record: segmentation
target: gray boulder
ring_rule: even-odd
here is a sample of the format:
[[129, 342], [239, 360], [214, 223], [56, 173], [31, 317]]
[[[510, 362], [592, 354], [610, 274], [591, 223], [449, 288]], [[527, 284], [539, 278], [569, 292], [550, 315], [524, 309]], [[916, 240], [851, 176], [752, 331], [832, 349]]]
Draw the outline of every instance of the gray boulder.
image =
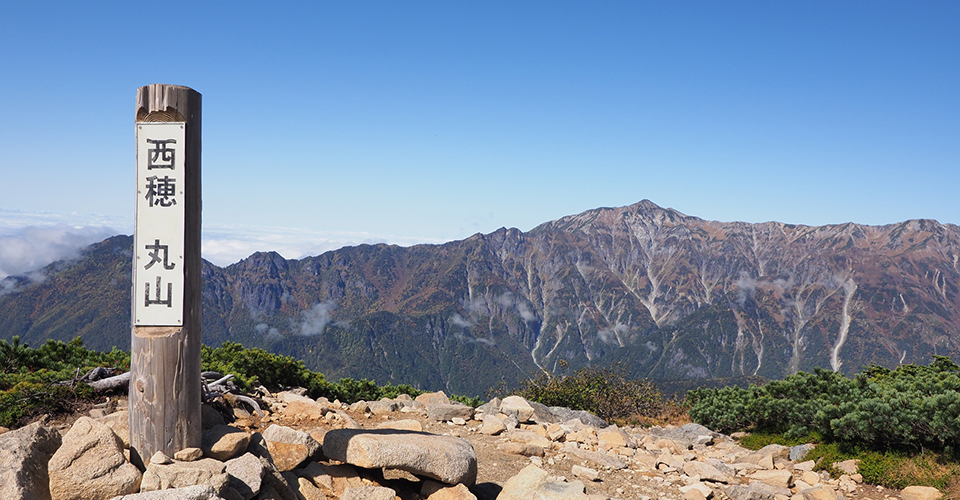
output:
[[260, 491], [262, 480], [264, 473], [264, 467], [258, 458], [251, 453], [246, 453], [240, 457], [228, 461], [225, 465], [225, 471], [228, 475], [228, 486], [240, 494], [244, 500], [249, 500], [255, 496]]
[[732, 479], [729, 475], [721, 471], [716, 467], [706, 462], [694, 461], [684, 462], [683, 471], [687, 476], [699, 476], [702, 480], [714, 482], [730, 483]]
[[398, 411], [402, 405], [398, 402], [387, 398], [380, 399], [382, 400], [372, 402], [368, 402], [368, 408], [371, 413], [375, 415], [383, 415], [392, 413]]
[[476, 413], [491, 414], [495, 414], [499, 413], [499, 408], [502, 401], [498, 398], [495, 397], [488, 402], [476, 408]]
[[280, 425], [272, 425], [263, 431], [263, 437], [266, 441], [274, 462], [281, 471], [293, 470], [305, 460], [318, 454], [321, 444], [308, 433]]
[[37, 422], [23, 428], [0, 435], [0, 498], [9, 499], [21, 498], [26, 499], [49, 500], [51, 497], [49, 487], [49, 479], [47, 463], [61, 445], [61, 436], [56, 430], [42, 426]]
[[567, 422], [571, 420], [578, 420], [584, 425], [591, 426], [600, 429], [608, 426], [607, 422], [595, 415], [585, 410], [572, 410], [567, 407], [549, 407], [550, 412], [557, 417], [558, 421], [563, 422]]
[[461, 418], [465, 420], [469, 420], [473, 418], [475, 411], [473, 407], [461, 404], [448, 404], [437, 403], [427, 406], [427, 412], [429, 418], [436, 421], [450, 421], [454, 418]]
[[323, 444], [324, 455], [331, 459], [366, 468], [392, 468], [431, 478], [449, 484], [463, 483], [471, 486], [475, 483], [477, 472], [477, 457], [471, 444], [463, 439], [420, 432], [385, 429], [336, 429], [326, 433]]
[[182, 488], [170, 489], [131, 494], [115, 497], [110, 500], [223, 500], [212, 487], [204, 485], [197, 485]]
[[523, 397], [513, 395], [505, 398], [501, 401], [500, 412], [504, 414], [515, 416], [520, 423], [531, 422], [535, 412], [533, 406]]
[[124, 410], [115, 412], [97, 419], [97, 421], [105, 424], [111, 428], [120, 439], [124, 448], [129, 448], [130, 444], [129, 412]]
[[224, 463], [211, 458], [207, 458], [190, 462], [172, 461], [168, 464], [150, 463], [146, 468], [140, 490], [144, 492], [199, 485], [211, 486], [218, 494], [224, 491], [228, 484], [228, 477], [225, 471], [226, 467]]
[[793, 495], [792, 490], [778, 487], [759, 481], [755, 481], [747, 485], [734, 485], [727, 488], [726, 493], [731, 500], [775, 500], [776, 495], [781, 495], [789, 498]]
[[532, 417], [532, 420], [537, 423], [542, 424], [556, 423], [561, 420], [545, 405], [534, 401], [528, 401], [528, 404], [534, 409], [534, 413]]
[[562, 449], [563, 452], [594, 463], [606, 467], [617, 470], [626, 468], [628, 466], [623, 461], [616, 457], [605, 454], [578, 448], [577, 443], [565, 443]]
[[498, 500], [588, 500], [583, 483], [578, 481], [568, 483], [550, 479], [547, 472], [534, 465], [529, 465], [517, 474], [506, 481], [497, 499]]
[[247, 448], [251, 441], [251, 435], [240, 429], [227, 425], [217, 425], [201, 433], [201, 447], [205, 456], [221, 461], [226, 461], [241, 455]]
[[88, 417], [80, 417], [63, 437], [61, 446], [51, 458], [48, 464], [50, 495], [53, 500], [97, 500], [137, 492], [140, 485], [141, 475], [140, 471], [126, 460], [120, 440], [111, 428]]
[[815, 446], [811, 444], [802, 444], [790, 447], [789, 456], [789, 460], [796, 462], [801, 462], [806, 456]]
[[341, 500], [394, 500], [396, 496], [394, 490], [385, 487], [367, 485], [359, 487], [347, 487], [341, 496]]

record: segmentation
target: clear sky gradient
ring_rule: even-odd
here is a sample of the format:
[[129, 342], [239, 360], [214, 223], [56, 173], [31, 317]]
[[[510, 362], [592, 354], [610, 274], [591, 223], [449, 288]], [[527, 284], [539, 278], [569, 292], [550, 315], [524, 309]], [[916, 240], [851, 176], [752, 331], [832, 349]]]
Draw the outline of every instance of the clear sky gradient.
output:
[[104, 224], [118, 232], [131, 233], [134, 207], [134, 99], [136, 88], [153, 82], [187, 85], [203, 94], [203, 184], [204, 256], [225, 265], [258, 250], [276, 250], [289, 259], [359, 242], [438, 243], [505, 226], [529, 230], [540, 223], [596, 207], [628, 205], [643, 199], [709, 220], [776, 221], [814, 225], [848, 222], [886, 224], [919, 217], [960, 224], [960, 2], [809, 1], [651, 2], [61, 2], [0, 3], [0, 278], [22, 268], [2, 265], [44, 245], [24, 235], [40, 229], [102, 237]]

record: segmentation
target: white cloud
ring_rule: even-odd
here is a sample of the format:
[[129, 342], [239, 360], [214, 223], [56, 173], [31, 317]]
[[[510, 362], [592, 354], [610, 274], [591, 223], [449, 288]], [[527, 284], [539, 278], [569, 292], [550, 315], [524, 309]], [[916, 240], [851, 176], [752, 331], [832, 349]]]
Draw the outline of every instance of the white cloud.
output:
[[470, 321], [464, 318], [460, 314], [456, 313], [450, 317], [450, 321], [454, 324], [461, 327], [465, 328], [469, 328], [475, 325]]
[[471, 314], [484, 315], [494, 314], [494, 307], [500, 305], [499, 311], [506, 313], [508, 309], [515, 309], [523, 321], [528, 323], [537, 320], [536, 312], [530, 308], [530, 304], [521, 298], [517, 298], [509, 291], [493, 298], [492, 302], [487, 300], [481, 296], [471, 300], [465, 300], [464, 304]]
[[[105, 225], [76, 225], [69, 222], [78, 222], [78, 216], [62, 216], [55, 214], [19, 212], [0, 210], [0, 279], [13, 275], [23, 275], [39, 269], [57, 260], [77, 258], [84, 247], [116, 234], [117, 230]], [[30, 278], [34, 280], [41, 278], [41, 273], [31, 273]], [[110, 218], [99, 218], [92, 222], [109, 222]]]
[[628, 333], [630, 328], [629, 326], [618, 322], [615, 326], [610, 327], [599, 330], [597, 333], [598, 338], [603, 342], [609, 344], [616, 344], [621, 347], [625, 346], [622, 340], [622, 336]]
[[[77, 256], [82, 248], [116, 234], [133, 234], [133, 218], [95, 214], [62, 214], [46, 212], [29, 212], [0, 209], [0, 280], [9, 275], [17, 275], [41, 268], [54, 261]], [[406, 246], [418, 244], [441, 244], [442, 240], [391, 235], [380, 235], [364, 232], [315, 231], [302, 228], [212, 224], [203, 225], [201, 247], [202, 257], [219, 266], [225, 266], [236, 262], [258, 251], [275, 251], [287, 258], [298, 259], [351, 245], [385, 243]]]
[[266, 339], [271, 340], [277, 339], [281, 337], [278, 329], [270, 326], [264, 323], [258, 323], [253, 329], [258, 333], [264, 335]]
[[202, 238], [202, 254], [205, 259], [219, 266], [226, 266], [236, 262], [258, 251], [274, 251], [289, 259], [299, 259], [348, 246], [367, 244], [387, 243], [407, 246], [422, 243], [443, 243], [438, 240], [430, 240], [390, 235], [376, 235], [364, 232], [319, 232], [300, 228], [210, 224], [204, 226]]
[[478, 343], [490, 346], [495, 346], [496, 344], [493, 340], [485, 338], [478, 337], [474, 337], [470, 335], [467, 335], [459, 331], [454, 333], [454, 337], [461, 342], [466, 343]]
[[316, 304], [307, 310], [301, 311], [301, 319], [297, 333], [298, 335], [309, 336], [314, 336], [322, 334], [325, 328], [331, 321], [331, 312], [335, 309], [336, 305], [334, 300], [328, 301]]

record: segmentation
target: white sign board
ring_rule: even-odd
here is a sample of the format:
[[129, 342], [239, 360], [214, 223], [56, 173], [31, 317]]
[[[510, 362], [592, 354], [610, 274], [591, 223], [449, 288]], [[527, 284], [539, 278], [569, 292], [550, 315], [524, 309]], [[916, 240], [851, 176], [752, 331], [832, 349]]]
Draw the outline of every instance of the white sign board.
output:
[[137, 198], [134, 243], [134, 313], [133, 322], [135, 326], [183, 326], [184, 264], [184, 192], [185, 123], [175, 122], [136, 123], [137, 147]]

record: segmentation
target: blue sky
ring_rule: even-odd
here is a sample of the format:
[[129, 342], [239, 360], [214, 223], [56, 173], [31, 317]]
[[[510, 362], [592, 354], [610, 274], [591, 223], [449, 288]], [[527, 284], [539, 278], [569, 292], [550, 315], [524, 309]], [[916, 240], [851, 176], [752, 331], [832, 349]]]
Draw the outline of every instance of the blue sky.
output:
[[[0, 18], [0, 278], [61, 254], [44, 252], [59, 233], [71, 242], [101, 239], [105, 228], [130, 234], [134, 207], [134, 98], [137, 87], [151, 83], [186, 84], [203, 94], [204, 256], [225, 265], [258, 250], [276, 250], [290, 259], [360, 242], [437, 243], [507, 226], [528, 230], [543, 222], [600, 206], [623, 206], [645, 199], [704, 219], [785, 222], [813, 225], [847, 222], [885, 224], [918, 217], [960, 224], [960, 2], [758, 2], [288, 2], [121, 2], [3, 2]], [[12, 265], [30, 251], [31, 263]]]

